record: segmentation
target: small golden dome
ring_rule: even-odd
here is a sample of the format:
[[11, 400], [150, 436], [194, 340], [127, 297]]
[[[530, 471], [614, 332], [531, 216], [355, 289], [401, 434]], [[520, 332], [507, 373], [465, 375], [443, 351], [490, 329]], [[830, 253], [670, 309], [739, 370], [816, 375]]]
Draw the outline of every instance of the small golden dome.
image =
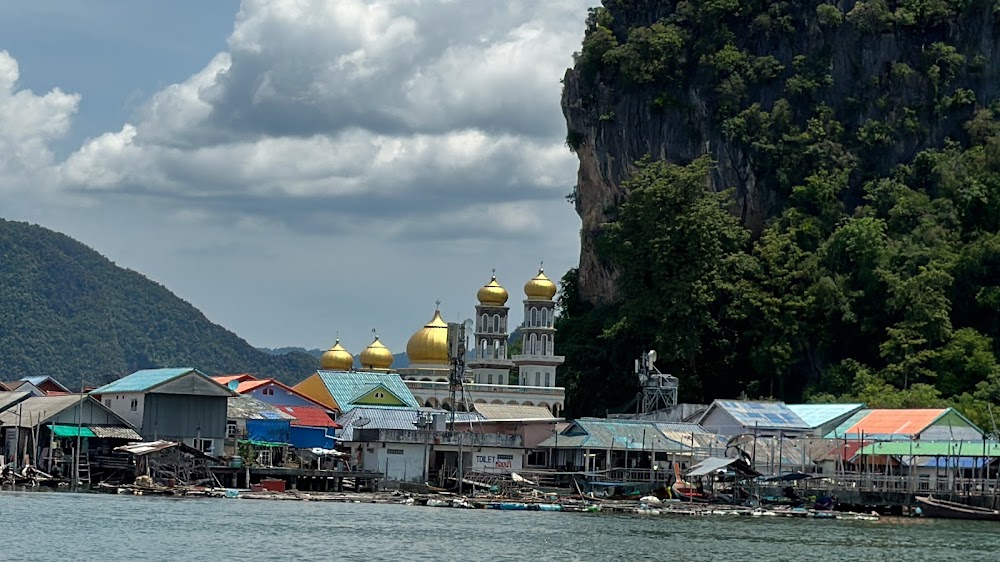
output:
[[360, 353], [360, 360], [362, 367], [369, 369], [389, 369], [392, 365], [394, 358], [392, 352], [384, 345], [380, 341], [377, 334], [373, 342]]
[[323, 370], [348, 371], [353, 370], [354, 360], [353, 356], [340, 344], [339, 337], [333, 346], [322, 355], [320, 361], [320, 368]]
[[448, 326], [441, 316], [440, 311], [436, 308], [433, 319], [411, 336], [407, 343], [406, 352], [411, 365], [449, 365], [448, 340]]
[[557, 291], [557, 286], [544, 274], [544, 270], [541, 266], [537, 275], [526, 283], [524, 287], [524, 292], [528, 299], [547, 300], [552, 300]]
[[504, 306], [508, 298], [508, 292], [496, 281], [495, 270], [490, 282], [478, 290], [477, 297], [481, 305], [488, 306]]

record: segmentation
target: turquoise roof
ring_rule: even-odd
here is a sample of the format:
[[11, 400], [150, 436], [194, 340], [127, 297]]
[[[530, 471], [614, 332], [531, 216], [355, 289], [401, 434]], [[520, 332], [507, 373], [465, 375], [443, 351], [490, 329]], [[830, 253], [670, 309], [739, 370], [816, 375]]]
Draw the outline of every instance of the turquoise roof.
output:
[[853, 427], [873, 411], [872, 409], [862, 409], [855, 413], [845, 420], [833, 430], [823, 437], [827, 439], [840, 439], [845, 438], [845, 435], [848, 430]]
[[864, 408], [864, 404], [860, 403], [849, 403], [847, 404], [787, 404], [786, 406], [811, 428], [817, 428], [837, 419], [841, 417], [850, 415]]
[[[725, 450], [725, 442], [694, 424], [668, 424], [642, 420], [591, 418], [582, 418], [574, 421], [559, 434], [549, 437], [537, 446], [541, 447], [646, 450], [669, 451], [683, 451], [691, 448], [694, 436], [699, 437], [694, 443], [695, 448], [708, 447], [718, 448], [721, 452]], [[684, 441], [675, 438], [679, 431]]]
[[89, 394], [104, 394], [120, 392], [143, 392], [193, 371], [210, 380], [207, 376], [193, 368], [187, 367], [183, 368], [169, 368], [140, 370], [96, 389]]
[[317, 373], [331, 395], [344, 412], [356, 406], [355, 401], [380, 386], [392, 394], [409, 407], [415, 408], [419, 407], [417, 400], [398, 374], [361, 371], [352, 371], [348, 372], [319, 370]]

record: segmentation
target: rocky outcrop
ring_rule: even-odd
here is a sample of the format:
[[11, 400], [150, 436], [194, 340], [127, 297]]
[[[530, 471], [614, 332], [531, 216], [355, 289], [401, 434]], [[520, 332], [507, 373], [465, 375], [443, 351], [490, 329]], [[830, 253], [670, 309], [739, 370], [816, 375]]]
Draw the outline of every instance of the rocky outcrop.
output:
[[[966, 135], [962, 126], [975, 112], [1000, 98], [1000, 8], [993, 0], [940, 1], [941, 13], [927, 11], [931, 2], [888, 1], [823, 3], [814, 1], [774, 3], [738, 2], [740, 13], [715, 15], [719, 23], [713, 27], [702, 1], [606, 1], [603, 14], [589, 18], [588, 37], [603, 25], [620, 46], [628, 42], [631, 30], [667, 22], [689, 34], [670, 80], [631, 80], [622, 66], [607, 56], [587, 57], [587, 41], [575, 67], [565, 73], [562, 106], [567, 125], [567, 142], [580, 160], [574, 203], [582, 221], [579, 287], [581, 297], [593, 303], [616, 302], [620, 297], [614, 267], [600, 258], [596, 244], [615, 207], [628, 197], [623, 185], [643, 156], [683, 163], [709, 153], [718, 165], [710, 181], [714, 190], [735, 189], [734, 210], [750, 230], [758, 234], [769, 218], [780, 212], [788, 194], [777, 187], [757, 151], [726, 132], [725, 120], [753, 104], [768, 112], [779, 99], [792, 105], [795, 121], [804, 129], [819, 107], [827, 106], [844, 129], [843, 143], [862, 143], [863, 129], [871, 123], [888, 125], [891, 139], [858, 152], [871, 160], [864, 165], [886, 168], [909, 159], [920, 150]], [[776, 78], [749, 85], [737, 108], [723, 109], [719, 99], [719, 77], [705, 72], [705, 55], [722, 42], [711, 34], [715, 28], [751, 57], [773, 57], [783, 68]], [[792, 95], [791, 81], [800, 78], [816, 79], [821, 84], [805, 94]], [[813, 63], [813, 76], [803, 69], [803, 60]], [[786, 27], [780, 32], [774, 30], [779, 21]], [[945, 55], [936, 54], [936, 48], [945, 48]]]

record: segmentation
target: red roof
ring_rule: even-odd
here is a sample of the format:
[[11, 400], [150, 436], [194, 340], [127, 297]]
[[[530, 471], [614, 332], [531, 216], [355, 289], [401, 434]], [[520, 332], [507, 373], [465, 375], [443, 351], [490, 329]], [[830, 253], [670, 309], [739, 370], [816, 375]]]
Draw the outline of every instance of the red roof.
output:
[[329, 415], [324, 408], [309, 406], [275, 406], [280, 410], [297, 418], [290, 423], [294, 426], [319, 427], [341, 428]]
[[239, 394], [244, 394], [250, 392], [256, 388], [276, 382], [271, 379], [264, 380], [250, 380], [240, 381], [236, 391]]

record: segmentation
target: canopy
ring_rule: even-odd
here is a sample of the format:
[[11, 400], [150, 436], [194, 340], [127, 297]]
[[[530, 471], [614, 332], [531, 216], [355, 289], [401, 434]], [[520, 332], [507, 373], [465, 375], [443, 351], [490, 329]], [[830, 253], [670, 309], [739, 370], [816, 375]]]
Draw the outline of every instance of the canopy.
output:
[[732, 466], [735, 471], [752, 476], [757, 476], [761, 475], [741, 459], [737, 458], [714, 457], [710, 457], [701, 461], [695, 465], [687, 472], [687, 476], [692, 477], [704, 476], [724, 468]]
[[764, 481], [772, 482], [775, 481], [787, 482], [813, 478], [815, 477], [812, 475], [800, 472], [791, 472], [786, 474], [775, 475], [764, 479]]
[[96, 437], [93, 431], [88, 427], [83, 426], [79, 427], [75, 426], [53, 424], [49, 426], [53, 434], [58, 437], [77, 437], [77, 436], [85, 438]]

